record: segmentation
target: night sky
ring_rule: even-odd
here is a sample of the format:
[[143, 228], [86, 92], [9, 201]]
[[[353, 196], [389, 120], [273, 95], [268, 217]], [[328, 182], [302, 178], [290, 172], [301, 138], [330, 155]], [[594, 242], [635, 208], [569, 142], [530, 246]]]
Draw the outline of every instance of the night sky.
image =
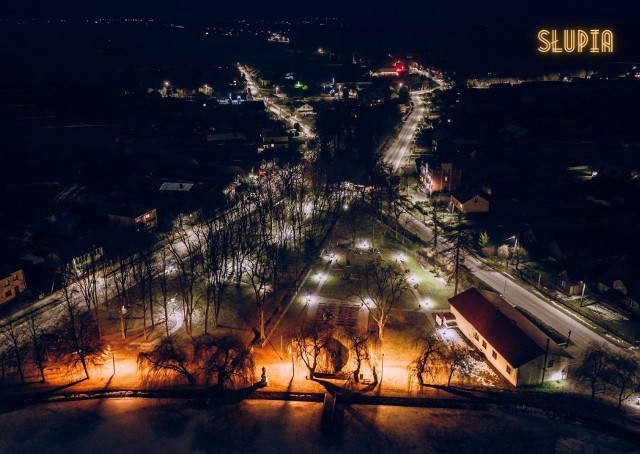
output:
[[628, 0], [584, 1], [537, 2], [503, 1], [498, 2], [484, 1], [467, 2], [444, 0], [437, 1], [421, 0], [343, 0], [338, 2], [293, 0], [275, 1], [256, 0], [241, 2], [226, 0], [115, 0], [90, 1], [71, 0], [12, 0], [4, 3], [0, 16], [11, 18], [39, 17], [44, 18], [124, 18], [128, 17], [191, 21], [211, 21], [241, 19], [287, 19], [307, 17], [334, 17], [354, 22], [393, 23], [399, 24], [411, 22], [430, 24], [457, 24], [542, 25], [571, 24], [579, 26], [614, 26], [618, 24], [640, 22], [640, 14], [631, 12], [633, 2]]

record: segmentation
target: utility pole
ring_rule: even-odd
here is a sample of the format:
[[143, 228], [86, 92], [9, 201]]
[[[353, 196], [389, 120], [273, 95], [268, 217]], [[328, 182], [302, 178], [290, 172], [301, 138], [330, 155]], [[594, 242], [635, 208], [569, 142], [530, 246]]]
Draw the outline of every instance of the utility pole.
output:
[[546, 343], [546, 347], [544, 360], [542, 377], [541, 384], [544, 384], [545, 375], [546, 373], [547, 363], [549, 348], [550, 339], [548, 338], [547, 337]]

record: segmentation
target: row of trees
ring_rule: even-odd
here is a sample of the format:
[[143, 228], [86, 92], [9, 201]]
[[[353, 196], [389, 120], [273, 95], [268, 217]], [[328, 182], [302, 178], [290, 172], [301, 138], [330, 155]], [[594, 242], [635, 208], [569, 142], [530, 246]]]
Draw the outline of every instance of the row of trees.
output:
[[209, 334], [203, 334], [196, 337], [190, 342], [180, 339], [175, 336], [164, 337], [151, 352], [140, 353], [138, 357], [138, 366], [143, 378], [143, 384], [150, 386], [166, 385], [171, 386], [185, 383], [192, 385], [213, 386], [220, 389], [227, 387], [245, 386], [253, 383], [255, 366], [250, 349], [242, 339], [233, 335], [213, 336]]
[[[359, 331], [352, 327], [337, 327], [331, 322], [317, 322], [302, 326], [290, 333], [294, 357], [306, 366], [309, 379], [313, 379], [318, 372], [333, 374], [342, 371], [345, 364], [350, 366], [349, 373], [353, 375], [354, 381], [359, 383], [361, 371], [366, 364], [371, 370], [376, 384], [378, 380], [379, 352], [381, 346], [375, 330]], [[446, 386], [450, 386], [454, 376], [464, 379], [469, 377], [474, 373], [476, 361], [471, 350], [455, 342], [443, 340], [433, 331], [427, 331], [414, 340], [414, 346], [418, 352], [417, 356], [408, 366], [411, 376], [416, 378], [420, 386], [425, 386], [429, 380], [437, 384], [446, 381]]]
[[446, 385], [450, 386], [452, 379], [456, 374], [461, 378], [468, 378], [473, 374], [475, 366], [472, 350], [461, 344], [451, 341], [446, 341], [439, 337], [434, 331], [430, 330], [423, 333], [414, 340], [414, 345], [417, 349], [418, 353], [416, 357], [409, 366], [409, 371], [417, 380], [420, 386], [426, 386], [426, 379], [430, 378], [433, 383], [440, 381], [440, 377], [446, 377]]
[[611, 397], [615, 399], [619, 407], [635, 393], [640, 391], [640, 364], [636, 357], [623, 352], [612, 351], [603, 344], [597, 343], [590, 343], [585, 350], [583, 358], [574, 372], [578, 382], [587, 387], [593, 401], [596, 395]]
[[39, 317], [34, 312], [19, 322], [10, 319], [0, 330], [0, 367], [2, 384], [7, 381], [7, 374], [11, 371], [15, 371], [20, 383], [26, 383], [35, 375], [41, 383], [46, 381], [46, 366], [51, 359], [60, 367], [70, 370], [80, 366], [86, 378], [90, 377], [89, 369], [92, 364], [104, 361], [105, 347], [98, 334], [98, 326], [92, 313], [79, 305], [74, 295], [77, 290], [70, 287], [64, 287], [63, 300], [58, 312], [52, 317], [51, 313], [46, 317]]

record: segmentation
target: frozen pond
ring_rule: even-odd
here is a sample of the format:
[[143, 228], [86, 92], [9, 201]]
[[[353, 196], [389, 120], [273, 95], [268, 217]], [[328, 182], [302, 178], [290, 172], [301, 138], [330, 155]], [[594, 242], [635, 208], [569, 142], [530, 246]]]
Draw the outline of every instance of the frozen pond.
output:
[[349, 407], [339, 406], [336, 418], [336, 430], [328, 436], [320, 431], [321, 403], [251, 400], [233, 405], [210, 406], [201, 410], [185, 400], [151, 399], [99, 399], [82, 401], [42, 404], [0, 414], [0, 453], [7, 453], [171, 453], [209, 453], [232, 452], [271, 453], [328, 452], [363, 453], [388, 452], [499, 452], [537, 453], [600, 452], [637, 452], [640, 448], [601, 434], [589, 428], [539, 417], [486, 411], [457, 410], [355, 405]]

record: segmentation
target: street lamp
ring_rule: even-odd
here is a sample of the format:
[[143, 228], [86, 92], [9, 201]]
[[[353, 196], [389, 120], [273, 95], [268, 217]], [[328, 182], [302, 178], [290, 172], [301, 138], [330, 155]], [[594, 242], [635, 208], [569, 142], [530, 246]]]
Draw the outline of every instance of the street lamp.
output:
[[124, 317], [127, 312], [127, 308], [123, 305], [122, 304], [120, 311], [121, 332], [122, 339], [126, 339], [125, 323], [124, 318]]

